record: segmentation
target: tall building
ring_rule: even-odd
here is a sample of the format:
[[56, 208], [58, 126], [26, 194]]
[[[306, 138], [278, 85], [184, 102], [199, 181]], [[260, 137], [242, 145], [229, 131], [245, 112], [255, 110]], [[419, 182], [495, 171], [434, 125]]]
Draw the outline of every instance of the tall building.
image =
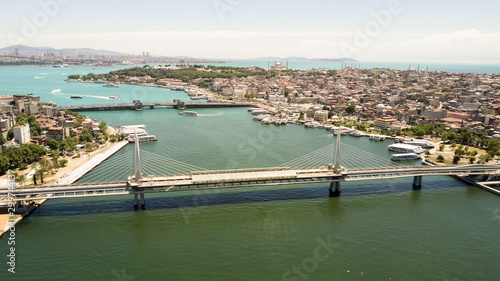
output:
[[29, 143], [31, 140], [30, 133], [30, 129], [29, 124], [25, 124], [25, 125], [18, 126], [13, 128], [14, 138], [17, 143], [22, 144]]

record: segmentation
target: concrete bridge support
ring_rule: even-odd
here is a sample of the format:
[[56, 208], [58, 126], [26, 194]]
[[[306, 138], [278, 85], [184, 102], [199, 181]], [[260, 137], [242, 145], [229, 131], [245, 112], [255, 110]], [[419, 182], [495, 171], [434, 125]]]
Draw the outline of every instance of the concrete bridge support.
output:
[[420, 190], [422, 186], [422, 176], [415, 176], [413, 182], [413, 190]]
[[340, 181], [335, 181], [330, 183], [329, 194], [330, 197], [339, 197], [341, 193]]
[[145, 200], [144, 193], [142, 192], [140, 193], [135, 193], [134, 196], [134, 207], [138, 207], [138, 198], [140, 195], [140, 201], [141, 207], [144, 207], [145, 205]]

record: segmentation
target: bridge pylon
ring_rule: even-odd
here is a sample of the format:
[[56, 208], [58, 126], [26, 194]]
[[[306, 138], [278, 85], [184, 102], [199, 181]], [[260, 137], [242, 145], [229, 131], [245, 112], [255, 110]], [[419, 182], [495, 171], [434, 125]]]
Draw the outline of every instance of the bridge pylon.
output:
[[422, 176], [414, 176], [413, 183], [413, 190], [420, 190], [422, 187]]
[[136, 193], [134, 193], [134, 207], [138, 207], [138, 197], [140, 194], [140, 198], [141, 206], [143, 207], [145, 206], [145, 202], [144, 193], [142, 192], [137, 193], [138, 190], [139, 191], [143, 191], [143, 190], [140, 186], [142, 182], [143, 176], [142, 178], [141, 165], [141, 161], [138, 136], [136, 130], [135, 135], [135, 155], [134, 159], [135, 165], [135, 171], [134, 184], [130, 186], [136, 191]]
[[[333, 172], [338, 175], [341, 171], [340, 162], [340, 154], [341, 134], [341, 126], [339, 126], [337, 134], [336, 146], [335, 151], [333, 166]], [[341, 193], [340, 181], [332, 181], [330, 184], [329, 192], [329, 196], [332, 197], [339, 197]]]

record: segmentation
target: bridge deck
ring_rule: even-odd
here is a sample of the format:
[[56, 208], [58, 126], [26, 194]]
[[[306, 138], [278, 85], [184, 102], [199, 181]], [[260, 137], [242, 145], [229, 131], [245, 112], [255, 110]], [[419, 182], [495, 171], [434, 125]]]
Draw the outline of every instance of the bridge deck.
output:
[[[416, 176], [449, 175], [499, 174], [500, 165], [466, 165], [464, 166], [447, 166], [397, 167], [353, 170], [346, 170], [336, 174], [329, 168], [297, 169], [276, 168], [248, 170], [208, 171], [183, 175], [152, 177], [146, 177], [140, 183], [130, 182], [119, 182], [84, 184], [74, 184], [50, 186], [16, 188], [14, 193], [20, 201], [25, 196], [43, 196], [40, 198], [57, 198], [114, 195], [142, 192], [163, 192], [167, 191], [245, 186], [280, 185], [284, 184], [330, 182], [335, 181], [356, 181], [372, 179], [385, 179]], [[0, 192], [0, 197], [7, 196], [7, 191], [4, 187]]]

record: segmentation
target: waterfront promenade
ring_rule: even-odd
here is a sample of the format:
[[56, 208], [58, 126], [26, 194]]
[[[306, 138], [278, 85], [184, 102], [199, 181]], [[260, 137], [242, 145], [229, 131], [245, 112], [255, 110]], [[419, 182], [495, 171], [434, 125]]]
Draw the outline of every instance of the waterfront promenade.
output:
[[75, 169], [68, 175], [59, 179], [57, 183], [58, 185], [67, 184], [72, 184], [91, 170], [111, 156], [124, 147], [128, 144], [128, 141], [121, 141], [112, 145], [107, 149], [84, 163]]

